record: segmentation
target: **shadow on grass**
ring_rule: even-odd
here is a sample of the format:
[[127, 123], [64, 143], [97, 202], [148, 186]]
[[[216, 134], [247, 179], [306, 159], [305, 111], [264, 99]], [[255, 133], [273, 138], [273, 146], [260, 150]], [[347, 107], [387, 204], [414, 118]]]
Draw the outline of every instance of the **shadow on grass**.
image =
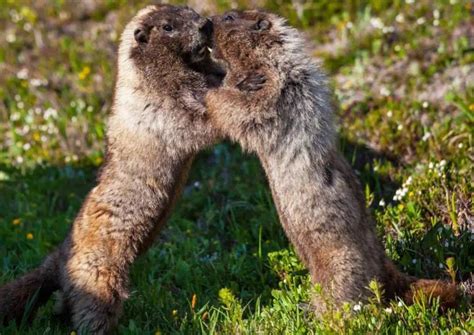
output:
[[[159, 236], [158, 243], [136, 262], [131, 273], [131, 298], [125, 305], [125, 315], [122, 322], [129, 318], [140, 324], [161, 324], [164, 330], [176, 329], [175, 311], [184, 316], [189, 310], [193, 295], [197, 296], [198, 306], [219, 304], [218, 293], [221, 288], [229, 288], [251, 311], [253, 302], [259, 297], [262, 305], [271, 304], [272, 290], [278, 288], [279, 278], [269, 262], [268, 255], [288, 248], [288, 242], [279, 223], [264, 174], [257, 159], [242, 153], [238, 147], [222, 144], [199, 156], [193, 168], [183, 195], [167, 227]], [[0, 234], [3, 243], [0, 247], [0, 257], [3, 261], [1, 282], [6, 282], [33, 267], [64, 238], [88, 191], [93, 187], [97, 168], [91, 164], [39, 167], [24, 171], [5, 165], [0, 165], [0, 169], [6, 177], [0, 183], [0, 220], [4, 221]], [[363, 183], [367, 183], [379, 196], [392, 197], [398, 185], [388, 177], [374, 173], [372, 168], [374, 160], [389, 161], [397, 167], [396, 161], [366, 147], [342, 140], [345, 155], [359, 173]], [[48, 316], [43, 314], [35, 324], [48, 320]], [[33, 238], [24, 237], [31, 233]]]

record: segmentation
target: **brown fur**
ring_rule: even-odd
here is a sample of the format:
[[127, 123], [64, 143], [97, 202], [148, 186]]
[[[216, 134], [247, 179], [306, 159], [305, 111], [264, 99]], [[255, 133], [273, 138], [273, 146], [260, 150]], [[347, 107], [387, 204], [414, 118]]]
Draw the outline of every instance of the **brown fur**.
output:
[[[70, 233], [59, 249], [50, 255], [39, 268], [15, 281], [0, 288], [0, 321], [22, 320], [28, 302], [38, 291], [35, 308], [47, 300], [53, 291], [60, 289], [62, 307], [65, 313], [70, 313], [75, 329], [95, 334], [109, 333], [117, 323], [123, 301], [128, 295], [128, 274], [130, 266], [139, 254], [147, 250], [159, 230], [163, 227], [182, 188], [195, 153], [216, 141], [218, 135], [208, 123], [206, 110], [203, 105], [204, 95], [211, 81], [204, 73], [212, 70], [206, 47], [210, 40], [210, 23], [190, 9], [165, 5], [149, 6], [137, 14], [124, 30], [119, 50], [118, 71], [113, 110], [108, 122], [106, 162], [101, 170], [97, 186], [89, 193], [73, 225]], [[171, 32], [164, 29], [167, 24], [173, 26]]]
[[[411, 304], [419, 288], [427, 295], [439, 296], [443, 307], [453, 306], [459, 294], [456, 286], [441, 281], [419, 280], [400, 273], [387, 258], [382, 245], [376, 235], [374, 223], [367, 211], [362, 190], [350, 166], [336, 148], [332, 98], [325, 76], [304, 52], [303, 42], [298, 32], [275, 15], [259, 11], [229, 12], [214, 19], [214, 56], [228, 68], [222, 87], [209, 91], [206, 100], [212, 123], [230, 138], [239, 143], [247, 150], [257, 153], [267, 174], [281, 222], [286, 233], [303, 262], [309, 269], [313, 282], [320, 284], [327, 295], [338, 304], [344, 301], [365, 300], [370, 294], [368, 287], [371, 280], [375, 279], [383, 283], [387, 298], [393, 298], [396, 294]], [[315, 299], [316, 311], [324, 311], [325, 307], [322, 300]]]

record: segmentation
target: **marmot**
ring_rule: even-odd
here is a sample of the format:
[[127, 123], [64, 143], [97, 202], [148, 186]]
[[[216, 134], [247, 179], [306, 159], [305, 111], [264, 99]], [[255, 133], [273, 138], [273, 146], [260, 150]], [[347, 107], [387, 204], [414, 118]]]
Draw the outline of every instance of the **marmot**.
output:
[[58, 249], [48, 256], [39, 268], [0, 288], [0, 323], [22, 319], [26, 310], [33, 311], [50, 297], [53, 291], [60, 289], [64, 307], [71, 316], [75, 329], [99, 335], [108, 332], [116, 325], [123, 300], [127, 297], [128, 275], [130, 265], [140, 253], [146, 250], [167, 219], [184, 183], [194, 155], [200, 150], [216, 141], [219, 135], [209, 124], [203, 97], [208, 88], [209, 55], [208, 48], [212, 31], [212, 23], [189, 8], [166, 5], [155, 5], [141, 10], [126, 27], [121, 37], [118, 60], [118, 69], [113, 108], [108, 123], [106, 160], [99, 174], [98, 184], [88, 195], [66, 239]]
[[[302, 261], [309, 269], [313, 282], [321, 285], [325, 293], [339, 306], [341, 302], [364, 300], [369, 296], [368, 286], [371, 280], [376, 279], [383, 284], [387, 300], [398, 295], [410, 304], [418, 288], [428, 295], [439, 296], [441, 305], [446, 307], [455, 305], [458, 291], [454, 284], [433, 280], [419, 280], [400, 273], [386, 256], [382, 244], [376, 236], [375, 225], [366, 208], [362, 189], [350, 166], [336, 147], [336, 133], [333, 118], [334, 110], [333, 97], [325, 76], [319, 68], [304, 51], [303, 40], [297, 30], [287, 25], [283, 19], [273, 14], [260, 11], [231, 12], [214, 18], [213, 57], [225, 65], [227, 72], [221, 88], [210, 90], [205, 98], [211, 122], [231, 139], [241, 144], [243, 148], [257, 154], [267, 175], [280, 220], [288, 237]], [[324, 299], [315, 298], [315, 308], [318, 313], [325, 310]], [[249, 94], [249, 88], [256, 91]]]

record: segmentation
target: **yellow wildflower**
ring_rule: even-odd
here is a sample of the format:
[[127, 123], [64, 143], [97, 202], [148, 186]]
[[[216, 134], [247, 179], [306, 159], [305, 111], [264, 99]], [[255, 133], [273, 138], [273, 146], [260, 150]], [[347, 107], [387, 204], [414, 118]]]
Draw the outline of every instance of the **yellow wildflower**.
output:
[[404, 209], [404, 205], [403, 204], [399, 204], [398, 207], [399, 210], [403, 210]]
[[26, 237], [28, 240], [32, 240], [34, 237], [32, 233], [28, 233], [26, 236]]
[[21, 222], [22, 221], [18, 218], [17, 218], [13, 220], [12, 223], [14, 225], [19, 225]]
[[79, 76], [78, 74], [80, 80], [82, 80], [86, 79], [89, 74], [90, 74], [91, 70], [89, 66], [85, 66], [79, 74]]
[[192, 299], [191, 305], [191, 309], [195, 310], [194, 309], [196, 305], [197, 299], [197, 295], [195, 294], [193, 294]]
[[172, 309], [172, 316], [175, 317], [177, 316], [178, 312], [175, 308], [173, 311]]
[[474, 104], [470, 104], [469, 106], [469, 110], [472, 111], [474, 111]]
[[41, 136], [39, 132], [37, 131], [33, 133], [33, 139], [37, 142], [39, 142], [41, 140]]

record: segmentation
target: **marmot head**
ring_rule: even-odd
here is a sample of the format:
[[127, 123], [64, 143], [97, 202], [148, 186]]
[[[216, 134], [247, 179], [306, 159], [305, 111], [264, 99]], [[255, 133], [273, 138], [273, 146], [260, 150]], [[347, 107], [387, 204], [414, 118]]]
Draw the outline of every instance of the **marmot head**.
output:
[[158, 55], [166, 55], [183, 59], [187, 63], [193, 63], [202, 60], [208, 51], [210, 43], [212, 31], [212, 22], [206, 18], [202, 17], [192, 9], [187, 7], [179, 7], [167, 5], [155, 5], [157, 6], [148, 7], [139, 13], [133, 21], [136, 24], [133, 30], [133, 38], [135, 42], [131, 50], [131, 55], [138, 62], [142, 59], [149, 60], [149, 57], [155, 57]]
[[211, 43], [212, 29], [212, 22], [198, 14], [190, 8], [167, 5], [152, 5], [143, 9], [128, 23], [121, 36], [118, 60], [118, 72], [116, 88], [114, 115], [110, 120], [110, 129], [128, 128], [130, 132], [149, 134], [169, 144], [169, 148], [176, 150], [196, 151], [216, 139], [216, 133], [207, 120], [207, 113], [203, 99], [208, 87], [208, 69], [213, 68], [208, 49]]
[[[145, 84], [143, 80], [153, 86], [156, 80], [159, 87], [166, 86], [166, 76], [171, 82], [178, 72], [192, 75], [199, 67], [199, 63], [208, 63], [213, 25], [211, 21], [201, 16], [191, 8], [167, 5], [153, 5], [140, 10], [126, 27], [121, 37], [121, 42], [119, 50], [119, 78], [134, 86]], [[201, 70], [206, 73], [206, 68]]]
[[[287, 25], [285, 20], [277, 15], [259, 10], [248, 10], [246, 11], [231, 11], [219, 16], [215, 16], [211, 19], [214, 25], [213, 44], [213, 51], [212, 55], [216, 60], [223, 61], [225, 65], [231, 66], [237, 63], [244, 65], [248, 65], [259, 66], [255, 63], [268, 62], [274, 65], [283, 60], [288, 53], [295, 49], [302, 47], [302, 42], [297, 30]], [[300, 49], [297, 53], [302, 53]]]
[[[228, 80], [224, 80], [223, 88], [235, 87], [242, 91], [242, 84], [260, 86], [262, 88], [246, 95], [236, 94], [231, 90], [223, 90], [220, 97], [208, 93], [207, 101], [210, 114], [214, 124], [228, 136], [237, 141], [245, 148], [258, 152], [270, 152], [278, 145], [289, 142], [280, 139], [293, 137], [315, 143], [313, 139], [322, 143], [320, 147], [332, 148], [332, 114], [331, 95], [324, 75], [308, 55], [302, 36], [296, 29], [288, 25], [284, 19], [274, 14], [258, 10], [232, 11], [212, 18], [214, 26], [212, 57], [227, 67]], [[302, 143], [292, 139], [292, 143]], [[290, 152], [289, 147], [283, 151]]]

